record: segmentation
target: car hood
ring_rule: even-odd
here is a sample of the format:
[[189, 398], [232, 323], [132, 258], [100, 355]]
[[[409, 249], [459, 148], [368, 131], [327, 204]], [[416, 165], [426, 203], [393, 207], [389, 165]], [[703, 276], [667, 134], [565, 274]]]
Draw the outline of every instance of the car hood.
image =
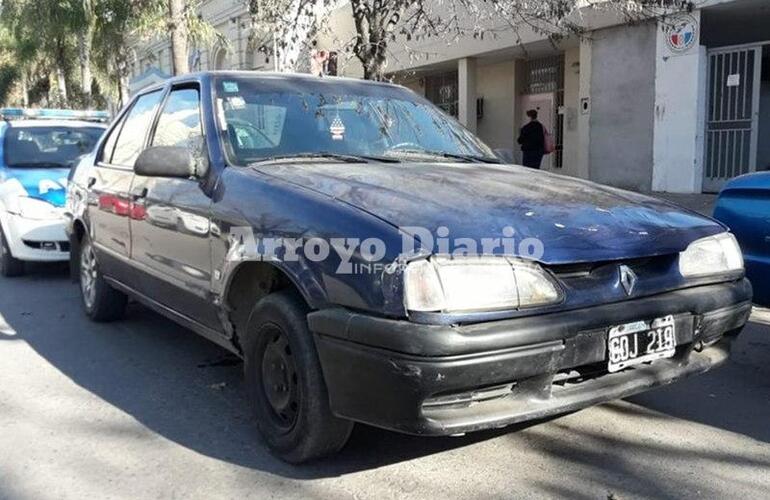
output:
[[478, 242], [483, 238], [500, 238], [504, 227], [514, 227], [516, 247], [526, 238], [536, 238], [543, 243], [543, 255], [539, 260], [546, 264], [559, 264], [616, 260], [667, 254], [680, 252], [696, 239], [724, 231], [724, 227], [712, 220], [664, 201], [578, 179], [514, 166], [453, 163], [348, 164], [316, 162], [312, 164], [280, 163], [261, 165], [255, 168], [261, 172], [310, 189], [359, 208], [399, 228], [420, 227], [428, 229], [435, 235], [438, 228], [444, 225], [449, 231], [449, 239], [471, 238]]
[[65, 205], [67, 180], [69, 169], [65, 168], [6, 168], [0, 170], [0, 183], [9, 182], [14, 185], [18, 194], [41, 199], [48, 202], [57, 207], [61, 207]]

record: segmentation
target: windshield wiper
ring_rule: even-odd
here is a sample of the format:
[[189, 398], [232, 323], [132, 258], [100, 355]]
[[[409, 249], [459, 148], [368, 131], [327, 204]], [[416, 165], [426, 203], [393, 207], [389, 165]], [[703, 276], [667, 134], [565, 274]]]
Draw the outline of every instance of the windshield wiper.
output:
[[376, 161], [392, 163], [397, 163], [401, 161], [399, 159], [367, 155], [346, 154], [323, 152], [309, 153], [297, 153], [293, 154], [277, 155], [258, 159], [249, 163], [251, 165], [283, 160], [302, 159], [309, 159], [324, 158], [337, 160], [348, 163], [368, 163], [371, 161]]
[[462, 160], [467, 162], [497, 164], [502, 163], [499, 159], [491, 157], [453, 153], [438, 151], [411, 149], [392, 150], [388, 153], [397, 155], [399, 154], [410, 155], [410, 154], [423, 156]]

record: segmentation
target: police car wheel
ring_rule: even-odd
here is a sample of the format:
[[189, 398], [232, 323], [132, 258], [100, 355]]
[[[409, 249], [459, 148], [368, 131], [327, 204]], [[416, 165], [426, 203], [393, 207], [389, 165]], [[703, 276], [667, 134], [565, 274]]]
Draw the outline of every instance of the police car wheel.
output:
[[104, 279], [99, 269], [92, 244], [86, 235], [80, 246], [80, 260], [79, 279], [83, 306], [86, 313], [93, 321], [102, 322], [114, 321], [121, 318], [124, 313], [127, 301], [127, 296], [121, 292], [111, 287]]
[[0, 273], [5, 277], [13, 277], [22, 275], [24, 272], [24, 262], [13, 257], [2, 229], [0, 229]]

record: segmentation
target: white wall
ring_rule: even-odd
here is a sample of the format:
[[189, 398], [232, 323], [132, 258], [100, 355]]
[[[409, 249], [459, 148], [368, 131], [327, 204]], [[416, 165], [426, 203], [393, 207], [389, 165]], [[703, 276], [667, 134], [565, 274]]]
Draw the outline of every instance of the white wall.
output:
[[563, 154], [562, 169], [557, 172], [573, 176], [580, 176], [581, 172], [578, 153], [580, 139], [579, 132], [579, 103], [581, 68], [580, 64], [581, 48], [577, 47], [566, 50], [564, 56], [564, 111]]
[[488, 145], [494, 149], [500, 148], [513, 150], [518, 130], [514, 115], [515, 60], [487, 65], [478, 64], [477, 73], [477, 96], [483, 98], [483, 117], [477, 123], [477, 133]]
[[[657, 191], [683, 193], [701, 192], [703, 169], [704, 141], [704, 128], [707, 54], [697, 41], [692, 48], [683, 53], [672, 53], [667, 44], [665, 31], [659, 26], [657, 31], [656, 52], [655, 103], [652, 190]], [[692, 15], [699, 24], [700, 12], [696, 10]]]

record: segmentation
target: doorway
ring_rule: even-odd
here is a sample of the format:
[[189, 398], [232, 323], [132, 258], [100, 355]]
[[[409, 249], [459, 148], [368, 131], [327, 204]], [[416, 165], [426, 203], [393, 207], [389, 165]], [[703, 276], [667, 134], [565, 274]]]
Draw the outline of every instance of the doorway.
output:
[[[757, 170], [760, 126], [760, 104], [763, 97], [762, 69], [763, 45], [745, 45], [736, 47], [713, 49], [708, 51], [708, 76], [704, 173], [703, 192], [718, 192], [728, 180], [734, 177]], [[766, 98], [770, 100], [770, 85], [766, 85]], [[764, 152], [764, 144], [761, 156], [770, 155], [770, 151]], [[761, 160], [770, 162], [770, 156]]]
[[[554, 130], [555, 102], [554, 95], [551, 91], [550, 93], [533, 94], [523, 95], [521, 101], [522, 115], [519, 120], [522, 126], [530, 120], [526, 115], [526, 111], [534, 109], [538, 112], [538, 120], [552, 135]], [[549, 169], [554, 165], [553, 154], [543, 156], [541, 168], [545, 169]]]
[[564, 121], [562, 111], [564, 100], [564, 68], [565, 60], [563, 54], [526, 61], [524, 89], [521, 99], [521, 115], [518, 119], [522, 125], [527, 122], [526, 111], [535, 108], [538, 112], [538, 119], [553, 136], [556, 149], [552, 154], [544, 156], [541, 168], [546, 169], [561, 169], [563, 162], [563, 143]]

